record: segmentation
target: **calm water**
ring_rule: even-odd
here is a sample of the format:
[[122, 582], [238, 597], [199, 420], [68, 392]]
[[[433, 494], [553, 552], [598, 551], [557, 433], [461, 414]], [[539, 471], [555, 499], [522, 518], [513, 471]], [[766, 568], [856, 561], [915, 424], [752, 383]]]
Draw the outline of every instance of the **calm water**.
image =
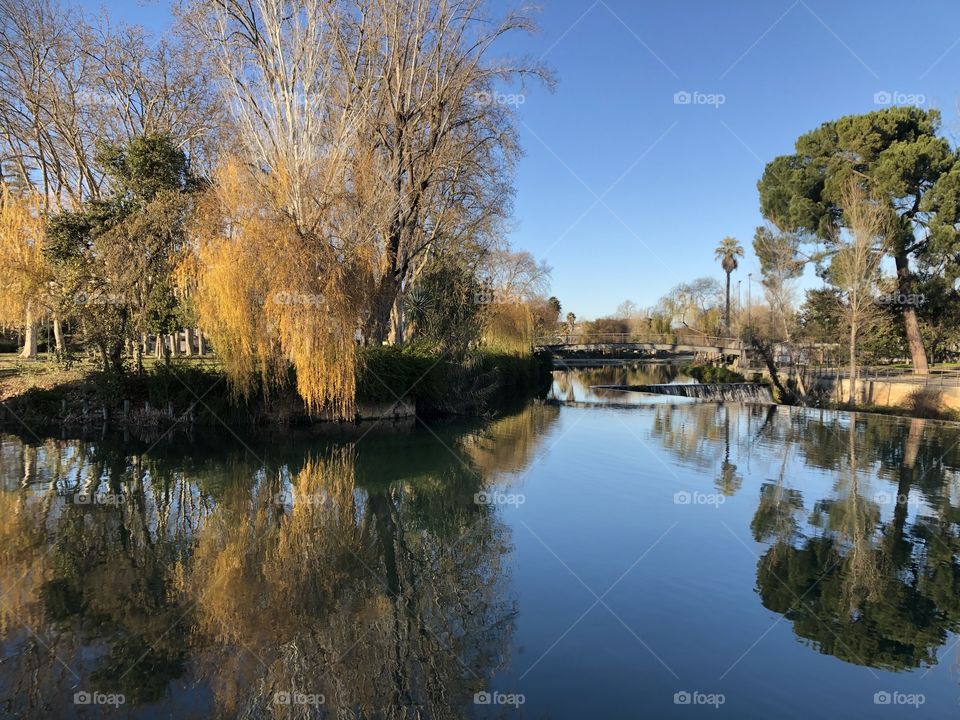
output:
[[[777, 407], [665, 403], [620, 407], [532, 405], [518, 414], [478, 426], [436, 426], [373, 432], [338, 441], [307, 435], [165, 438], [157, 442], [0, 437], [0, 717], [270, 718], [792, 718], [955, 717], [959, 714], [960, 532], [960, 430], [941, 424]], [[586, 390], [591, 379], [558, 375], [555, 397]]]

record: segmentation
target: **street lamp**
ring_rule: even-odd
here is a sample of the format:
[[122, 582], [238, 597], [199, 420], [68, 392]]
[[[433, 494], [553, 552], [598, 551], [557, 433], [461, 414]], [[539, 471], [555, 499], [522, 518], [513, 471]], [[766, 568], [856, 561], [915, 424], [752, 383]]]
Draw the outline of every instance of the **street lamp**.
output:
[[751, 299], [752, 277], [752, 273], [748, 273], [748, 330], [752, 325], [751, 317], [752, 319], [752, 303]]

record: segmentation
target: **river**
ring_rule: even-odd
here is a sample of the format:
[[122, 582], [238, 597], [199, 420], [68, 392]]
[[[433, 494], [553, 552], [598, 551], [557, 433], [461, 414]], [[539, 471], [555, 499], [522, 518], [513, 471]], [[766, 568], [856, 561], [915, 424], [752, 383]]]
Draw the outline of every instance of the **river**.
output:
[[79, 439], [0, 435], [0, 699], [0, 717], [261, 718], [688, 718], [954, 717], [960, 711], [957, 643], [960, 624], [960, 428], [935, 422], [764, 405], [703, 403], [674, 397], [591, 389], [597, 385], [683, 381], [667, 366], [558, 371], [549, 400], [488, 422], [359, 427], [348, 433], [230, 431], [133, 439], [95, 433]]

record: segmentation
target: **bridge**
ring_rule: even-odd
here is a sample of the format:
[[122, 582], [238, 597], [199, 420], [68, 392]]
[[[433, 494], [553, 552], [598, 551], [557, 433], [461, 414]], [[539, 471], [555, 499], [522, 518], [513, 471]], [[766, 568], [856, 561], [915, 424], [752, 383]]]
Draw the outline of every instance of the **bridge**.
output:
[[737, 338], [713, 336], [690, 331], [668, 334], [636, 333], [579, 333], [567, 334], [563, 333], [537, 338], [534, 349], [557, 354], [587, 352], [610, 354], [618, 352], [660, 352], [676, 354], [709, 354], [740, 357], [745, 351], [745, 344]]

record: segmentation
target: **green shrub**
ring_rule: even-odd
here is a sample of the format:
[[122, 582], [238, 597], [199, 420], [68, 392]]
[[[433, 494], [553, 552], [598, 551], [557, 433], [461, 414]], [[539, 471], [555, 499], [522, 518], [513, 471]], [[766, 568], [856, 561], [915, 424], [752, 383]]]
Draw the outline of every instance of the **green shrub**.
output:
[[410, 394], [427, 402], [438, 401], [445, 395], [447, 388], [447, 359], [441, 355], [431, 354], [414, 348], [402, 349], [394, 346], [362, 347], [358, 357], [357, 380], [357, 398], [363, 401], [390, 402]]
[[744, 376], [721, 365], [706, 364], [704, 365], [687, 365], [682, 368], [681, 372], [691, 377], [700, 383], [709, 384], [717, 384], [740, 383], [746, 382]]

